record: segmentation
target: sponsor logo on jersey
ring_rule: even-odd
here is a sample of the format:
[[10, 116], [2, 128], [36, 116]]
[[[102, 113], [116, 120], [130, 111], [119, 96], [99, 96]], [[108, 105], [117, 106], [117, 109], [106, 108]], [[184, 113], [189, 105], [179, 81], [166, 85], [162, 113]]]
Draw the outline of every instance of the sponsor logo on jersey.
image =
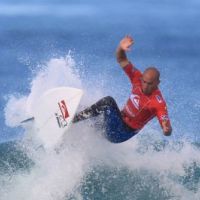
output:
[[125, 108], [127, 112], [131, 117], [135, 117], [135, 114], [132, 112], [131, 111], [128, 106], [127, 104], [125, 107]]
[[139, 105], [140, 97], [138, 95], [132, 94], [130, 95], [130, 99], [133, 104], [138, 111], [139, 109]]
[[161, 120], [165, 121], [169, 120], [168, 116], [166, 115], [162, 115], [161, 118]]
[[162, 98], [158, 95], [156, 95], [156, 98], [159, 103], [162, 103]]

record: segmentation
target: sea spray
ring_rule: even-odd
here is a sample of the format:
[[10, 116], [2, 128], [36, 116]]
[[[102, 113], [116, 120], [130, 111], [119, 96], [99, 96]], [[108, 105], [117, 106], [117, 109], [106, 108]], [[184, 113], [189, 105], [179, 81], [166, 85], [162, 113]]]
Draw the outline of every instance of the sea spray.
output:
[[[156, 130], [149, 125], [135, 137], [126, 142], [119, 144], [113, 144], [106, 140], [103, 135], [103, 131], [94, 126], [94, 120], [89, 120], [73, 125], [66, 135], [60, 147], [47, 152], [39, 145], [36, 137], [37, 133], [32, 129], [31, 125], [25, 126], [24, 138], [18, 142], [17, 148], [22, 152], [31, 160], [29, 165], [19, 169], [0, 175], [0, 184], [1, 200], [10, 200], [14, 199], [27, 200], [34, 200], [38, 199], [49, 200], [82, 199], [145, 199], [157, 200], [164, 199], [179, 200], [191, 199], [198, 200], [200, 196], [199, 183], [200, 185], [200, 172], [199, 146], [186, 140], [172, 141], [171, 138], [165, 138], [160, 130]], [[76, 63], [70, 55], [65, 58], [53, 59], [41, 68], [33, 79], [30, 84], [30, 94], [26, 95], [21, 94], [13, 95], [8, 102], [5, 109], [6, 123], [13, 126], [22, 119], [31, 116], [32, 111], [36, 105], [40, 94], [51, 88], [61, 86], [70, 86], [83, 88], [85, 92], [85, 95], [81, 106], [84, 107], [100, 97], [103, 93], [100, 88], [95, 87], [96, 93], [92, 93], [93, 88], [85, 88], [82, 84], [79, 75], [73, 72], [76, 65]], [[6, 165], [8, 170], [10, 166], [9, 160]], [[16, 160], [20, 163], [27, 159], [23, 157], [22, 161]]]

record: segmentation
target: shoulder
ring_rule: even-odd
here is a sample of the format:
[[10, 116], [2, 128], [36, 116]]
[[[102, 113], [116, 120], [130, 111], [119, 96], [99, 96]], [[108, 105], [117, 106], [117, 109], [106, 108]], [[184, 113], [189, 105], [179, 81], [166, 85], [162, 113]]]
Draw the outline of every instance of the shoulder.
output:
[[142, 75], [141, 71], [136, 68], [135, 65], [130, 62], [123, 68], [126, 73], [133, 76], [137, 77], [141, 77]]

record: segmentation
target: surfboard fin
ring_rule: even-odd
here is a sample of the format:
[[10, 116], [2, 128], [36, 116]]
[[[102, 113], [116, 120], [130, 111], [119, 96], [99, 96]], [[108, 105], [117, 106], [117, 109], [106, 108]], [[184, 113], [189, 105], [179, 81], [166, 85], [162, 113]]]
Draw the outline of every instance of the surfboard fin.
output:
[[34, 121], [34, 117], [33, 117], [26, 119], [20, 122], [21, 123], [26, 123], [32, 121]]

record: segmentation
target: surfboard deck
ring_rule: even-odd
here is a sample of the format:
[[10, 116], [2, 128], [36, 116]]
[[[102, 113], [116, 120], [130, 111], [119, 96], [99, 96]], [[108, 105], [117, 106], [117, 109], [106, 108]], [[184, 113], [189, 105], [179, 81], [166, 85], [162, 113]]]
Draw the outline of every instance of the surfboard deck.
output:
[[33, 120], [34, 128], [38, 138], [41, 142], [44, 148], [51, 148], [55, 147], [58, 143], [62, 141], [63, 136], [69, 128], [81, 99], [84, 92], [80, 89], [68, 87], [60, 87], [54, 88], [49, 90], [43, 94], [39, 100], [36, 108], [33, 113], [33, 117], [26, 120], [28, 121]]

